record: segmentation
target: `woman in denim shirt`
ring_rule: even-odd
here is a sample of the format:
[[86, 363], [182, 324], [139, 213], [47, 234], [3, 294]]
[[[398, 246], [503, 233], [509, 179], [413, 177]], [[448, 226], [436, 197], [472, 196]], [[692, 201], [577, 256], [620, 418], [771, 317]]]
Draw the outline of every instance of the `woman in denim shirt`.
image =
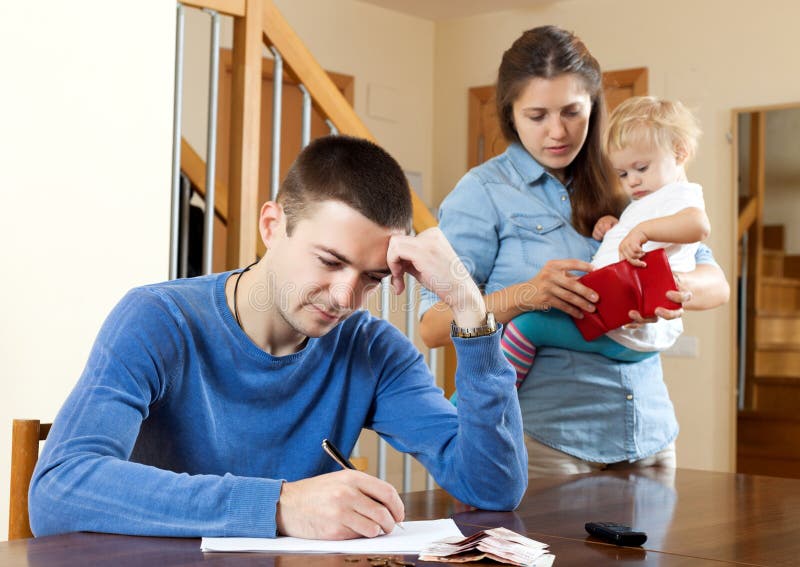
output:
[[[600, 140], [604, 109], [601, 72], [598, 64], [578, 37], [551, 25], [526, 31], [504, 55], [498, 74], [496, 97], [501, 128], [510, 145], [503, 154], [469, 171], [440, 206], [439, 225], [485, 294], [486, 304], [501, 324], [528, 310], [550, 310], [550, 317], [581, 316], [581, 310], [592, 311], [598, 295], [577, 281], [578, 274], [592, 269], [589, 261], [600, 243], [591, 237], [596, 220], [607, 214], [618, 216], [626, 203], [608, 159], [602, 154]], [[659, 356], [632, 363], [616, 362], [596, 354], [541, 347], [529, 375], [519, 391], [528, 448], [530, 477], [579, 473], [610, 468], [675, 465], [674, 441], [679, 429], [662, 374]], [[730, 293], [726, 279], [707, 247], [700, 245], [694, 272], [676, 274], [679, 291], [667, 295], [687, 309], [707, 309], [726, 302]], [[429, 292], [422, 295], [420, 332], [427, 346], [440, 346], [449, 342], [450, 312]], [[659, 309], [656, 314], [664, 318], [680, 317], [682, 310]], [[644, 321], [634, 312], [635, 321]]]

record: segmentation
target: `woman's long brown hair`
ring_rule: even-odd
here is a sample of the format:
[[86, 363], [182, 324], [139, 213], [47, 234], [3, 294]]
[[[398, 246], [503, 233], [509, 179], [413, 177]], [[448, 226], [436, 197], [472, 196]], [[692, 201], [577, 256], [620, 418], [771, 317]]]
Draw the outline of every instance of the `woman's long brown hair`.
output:
[[542, 26], [524, 32], [504, 54], [498, 72], [496, 95], [497, 114], [504, 137], [510, 142], [521, 142], [513, 120], [513, 104], [527, 83], [534, 78], [550, 79], [565, 74], [573, 73], [582, 80], [591, 99], [591, 107], [587, 137], [577, 156], [564, 172], [573, 181], [570, 196], [572, 211], [572, 224], [581, 235], [590, 236], [596, 221], [603, 215], [619, 215], [627, 200], [622, 192], [610, 162], [602, 150], [602, 129], [605, 122], [605, 106], [602, 85], [602, 74], [598, 63], [580, 39], [572, 33], [553, 26]]

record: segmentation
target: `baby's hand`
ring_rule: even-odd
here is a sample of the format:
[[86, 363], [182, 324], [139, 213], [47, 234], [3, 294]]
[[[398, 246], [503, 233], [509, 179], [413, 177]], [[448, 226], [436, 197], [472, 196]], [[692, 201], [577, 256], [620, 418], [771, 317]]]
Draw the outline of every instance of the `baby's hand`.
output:
[[620, 258], [628, 260], [633, 265], [639, 267], [645, 267], [647, 264], [640, 259], [645, 253], [642, 247], [648, 240], [646, 235], [639, 227], [634, 227], [622, 241], [619, 247]]
[[617, 218], [611, 215], [606, 215], [597, 220], [593, 230], [592, 237], [596, 240], [601, 241], [607, 232], [619, 222]]

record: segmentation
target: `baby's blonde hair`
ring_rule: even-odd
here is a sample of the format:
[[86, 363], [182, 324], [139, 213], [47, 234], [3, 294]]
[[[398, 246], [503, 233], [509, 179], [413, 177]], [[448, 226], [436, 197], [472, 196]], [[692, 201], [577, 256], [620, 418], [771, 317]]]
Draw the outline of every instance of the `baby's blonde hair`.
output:
[[672, 153], [685, 164], [694, 157], [701, 132], [697, 119], [682, 103], [667, 101], [651, 96], [640, 96], [627, 99], [610, 114], [608, 126], [603, 137], [604, 152], [618, 151], [635, 144], [649, 144]]

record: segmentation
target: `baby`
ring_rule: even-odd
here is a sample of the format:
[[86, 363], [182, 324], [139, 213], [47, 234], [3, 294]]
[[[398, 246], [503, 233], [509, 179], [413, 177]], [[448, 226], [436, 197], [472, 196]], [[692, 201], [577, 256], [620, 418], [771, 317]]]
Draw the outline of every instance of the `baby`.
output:
[[[673, 273], [693, 271], [698, 243], [708, 236], [710, 229], [705, 210], [701, 186], [687, 181], [685, 167], [694, 155], [700, 130], [692, 113], [679, 102], [667, 102], [654, 97], [634, 97], [625, 101], [612, 112], [604, 140], [605, 149], [625, 191], [632, 199], [619, 218], [604, 216], [596, 222], [592, 237], [603, 241], [592, 260], [594, 267], [599, 268], [624, 259], [637, 266], [645, 265], [640, 259], [647, 251], [664, 247]], [[601, 354], [619, 361], [637, 361], [670, 347], [682, 331], [682, 321], [678, 319], [621, 327], [591, 342], [584, 340], [569, 316], [559, 311], [545, 312], [526, 312], [508, 323], [502, 341], [503, 351], [517, 371], [517, 386], [525, 378], [533, 363], [537, 346], [551, 346]]]

